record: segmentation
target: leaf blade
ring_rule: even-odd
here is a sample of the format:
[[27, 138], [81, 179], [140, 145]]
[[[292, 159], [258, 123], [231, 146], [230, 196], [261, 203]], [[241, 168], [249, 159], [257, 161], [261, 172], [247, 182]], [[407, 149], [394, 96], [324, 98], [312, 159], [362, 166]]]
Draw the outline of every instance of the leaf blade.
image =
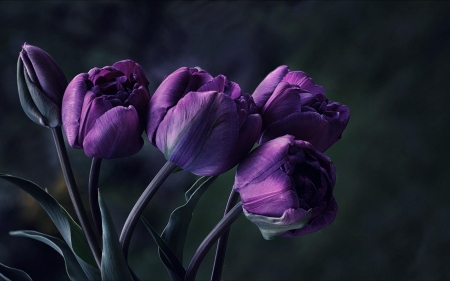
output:
[[64, 258], [65, 262], [66, 271], [68, 275], [71, 280], [87, 280], [87, 277], [67, 243], [55, 237], [34, 231], [26, 230], [21, 231], [14, 231], [10, 232], [10, 235], [20, 237], [30, 238], [44, 243], [51, 247], [55, 250]]
[[7, 266], [1, 263], [0, 264], [0, 280], [10, 281], [11, 280], [15, 281], [17, 280], [32, 281], [31, 277], [28, 274], [21, 270], [10, 267]]
[[102, 280], [126, 280], [133, 281], [133, 279], [128, 268], [128, 266], [124, 256], [122, 250], [117, 233], [107, 207], [99, 192], [99, 196], [98, 197], [102, 220], [102, 227], [103, 247], [101, 267], [101, 272]]
[[217, 176], [212, 176], [210, 177], [201, 177], [186, 193], [186, 197], [187, 203], [175, 209], [170, 216], [169, 221], [162, 234], [161, 237], [169, 246], [182, 263], [183, 250], [187, 233], [194, 209], [201, 197], [209, 187], [217, 178]]
[[[179, 280], [183, 280], [186, 273], [185, 269], [175, 254], [169, 246], [160, 236], [153, 228], [147, 220], [141, 215], [141, 219], [147, 229], [150, 233], [155, 242], [158, 246], [160, 251], [164, 256], [164, 260], [161, 256], [161, 259], [166, 267], [170, 274], [172, 279]], [[176, 276], [172, 276], [173, 273]]]
[[65, 209], [58, 203], [56, 199], [36, 184], [30, 181], [10, 175], [0, 173], [0, 177], [20, 188], [34, 198], [44, 209], [52, 220], [62, 236], [64, 240], [71, 249], [79, 263], [89, 280], [100, 280], [100, 273], [97, 268], [95, 261], [83, 232], [79, 225], [75, 222]]

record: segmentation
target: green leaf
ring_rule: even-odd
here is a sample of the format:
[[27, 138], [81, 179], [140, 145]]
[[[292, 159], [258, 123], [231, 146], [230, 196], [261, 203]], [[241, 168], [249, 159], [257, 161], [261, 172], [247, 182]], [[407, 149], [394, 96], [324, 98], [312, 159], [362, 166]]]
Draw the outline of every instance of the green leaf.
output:
[[311, 216], [312, 209], [309, 209], [306, 216], [301, 220], [292, 224], [286, 224], [286, 213], [279, 217], [269, 217], [260, 215], [252, 214], [248, 212], [243, 208], [244, 215], [252, 222], [257, 225], [260, 230], [262, 234], [264, 239], [269, 240], [275, 239], [286, 232], [290, 230], [303, 228], [309, 221]]
[[141, 215], [141, 219], [147, 229], [150, 233], [154, 240], [157, 244], [161, 252], [164, 256], [166, 261], [165, 265], [171, 274], [172, 277], [175, 277], [175, 280], [183, 280], [186, 273], [185, 269], [177, 257], [172, 250], [166, 243], [152, 227], [148, 221]]
[[73, 252], [76, 258], [89, 280], [100, 280], [100, 273], [97, 268], [95, 261], [83, 232], [79, 225], [75, 222], [63, 207], [49, 194], [43, 189], [34, 183], [30, 181], [17, 177], [0, 173], [0, 177], [14, 184], [26, 192], [39, 202], [50, 217], [66, 242]]
[[102, 280], [126, 280], [133, 281], [133, 279], [128, 268], [128, 266], [123, 254], [119, 239], [114, 226], [113, 222], [106, 205], [102, 199], [99, 191], [98, 199], [101, 212], [102, 219], [103, 241], [103, 247], [101, 267], [101, 272]]
[[14, 231], [9, 233], [13, 236], [24, 237], [34, 239], [42, 242], [48, 245], [62, 255], [65, 260], [65, 264], [66, 270], [68, 275], [71, 280], [87, 280], [87, 277], [67, 243], [59, 239], [46, 234], [40, 233], [35, 231], [26, 230], [22, 231]]
[[161, 236], [173, 251], [181, 262], [182, 262], [183, 251], [189, 225], [192, 218], [192, 214], [195, 207], [201, 197], [208, 188], [217, 178], [217, 176], [210, 177], [201, 177], [186, 193], [186, 197], [187, 203], [179, 207], [173, 211], [169, 219], [169, 221]]
[[7, 266], [0, 263], [0, 280], [8, 281], [12, 280], [13, 281], [32, 281], [32, 280], [28, 274], [27, 274], [23, 271], [13, 268]]

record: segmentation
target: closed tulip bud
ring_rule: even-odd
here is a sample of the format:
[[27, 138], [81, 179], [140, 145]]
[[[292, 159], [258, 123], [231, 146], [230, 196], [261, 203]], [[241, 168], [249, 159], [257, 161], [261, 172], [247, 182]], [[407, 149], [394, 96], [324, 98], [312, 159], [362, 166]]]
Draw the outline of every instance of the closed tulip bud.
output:
[[256, 224], [260, 229], [265, 239], [273, 239], [280, 236], [287, 237], [302, 236], [316, 231], [332, 223], [337, 213], [337, 205], [333, 195], [333, 190], [336, 182], [334, 166], [329, 158], [317, 150], [307, 141], [295, 140], [293, 136], [287, 135], [267, 142], [253, 150], [239, 165], [237, 169], [234, 188], [240, 195], [244, 213], [248, 219]]
[[147, 132], [149, 140], [163, 152], [167, 160], [186, 170], [198, 175], [212, 176], [221, 174], [232, 168], [248, 153], [255, 143], [260, 131], [262, 120], [250, 95], [241, 93], [241, 89], [236, 83], [229, 81], [222, 74], [213, 79], [207, 72], [194, 68], [183, 67], [168, 76], [161, 84], [155, 92], [150, 102], [148, 119]]
[[62, 106], [62, 120], [69, 144], [74, 148], [82, 148], [87, 156], [92, 157], [109, 159], [130, 156], [138, 152], [143, 147], [143, 140], [141, 136], [144, 129], [146, 111], [150, 97], [148, 89], [148, 81], [143, 70], [140, 65], [130, 60], [124, 60], [116, 63], [112, 66], [91, 69], [88, 73], [82, 73], [76, 76], [69, 84], [64, 95]]
[[261, 144], [277, 137], [287, 134], [293, 135], [297, 139], [308, 141], [321, 152], [325, 151], [341, 138], [342, 134], [348, 123], [350, 115], [348, 107], [337, 102], [332, 102], [327, 99], [323, 87], [314, 84], [314, 82], [306, 73], [299, 71], [290, 72], [288, 66], [280, 66], [272, 72], [261, 82], [252, 95], [263, 119], [262, 133], [258, 142]]
[[61, 125], [61, 106], [63, 95], [67, 85], [67, 80], [62, 70], [51, 56], [43, 50], [37, 47], [25, 43], [19, 56], [17, 68], [17, 75], [18, 91], [21, 105], [28, 117], [33, 121], [43, 126], [53, 128]]

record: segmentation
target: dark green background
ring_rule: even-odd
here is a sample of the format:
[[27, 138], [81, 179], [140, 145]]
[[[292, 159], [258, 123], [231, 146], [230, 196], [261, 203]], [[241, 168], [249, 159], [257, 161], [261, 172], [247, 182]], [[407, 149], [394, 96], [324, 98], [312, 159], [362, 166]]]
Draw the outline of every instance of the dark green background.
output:
[[[324, 86], [329, 99], [348, 105], [351, 110], [350, 122], [340, 141], [327, 151], [337, 167], [335, 194], [339, 207], [337, 218], [331, 226], [305, 237], [265, 241], [255, 226], [243, 217], [233, 224], [223, 280], [269, 279], [274, 280], [317, 280], [450, 279], [450, 219], [449, 194], [450, 170], [448, 145], [450, 90], [450, 2], [374, 2], [367, 1], [307, 2], [98, 2], [1, 2], [0, 6], [0, 133], [0, 172], [22, 176], [48, 188], [71, 212], [50, 131], [31, 122], [21, 110], [16, 87], [16, 62], [23, 42], [42, 47], [58, 62], [70, 80], [77, 74], [127, 58], [137, 61], [146, 71], [152, 94], [165, 75], [182, 66], [199, 66], [215, 75], [224, 74], [250, 94], [270, 70], [282, 64], [307, 72], [318, 84]], [[0, 262], [26, 271], [36, 280], [65, 279], [62, 257], [40, 242], [8, 236], [9, 230], [30, 229], [58, 235], [47, 216], [31, 198], [10, 185], [0, 182]], [[132, 205], [165, 160], [162, 154], [146, 141], [144, 149], [135, 156], [102, 162], [101, 188], [119, 231]], [[235, 175], [231, 171], [220, 178], [203, 197], [196, 210], [188, 237], [184, 264], [188, 262], [199, 243], [220, 218]], [[181, 172], [171, 177], [147, 208], [146, 216], [158, 231], [162, 230], [172, 209], [183, 203], [183, 192], [196, 179], [187, 172]], [[131, 265], [142, 279], [157, 280], [168, 278], [158, 259], [155, 244], [140, 225], [131, 246]], [[68, 148], [80, 189], [84, 198], [90, 161], [82, 151]], [[213, 257], [210, 253], [197, 275], [201, 279], [208, 279]]]

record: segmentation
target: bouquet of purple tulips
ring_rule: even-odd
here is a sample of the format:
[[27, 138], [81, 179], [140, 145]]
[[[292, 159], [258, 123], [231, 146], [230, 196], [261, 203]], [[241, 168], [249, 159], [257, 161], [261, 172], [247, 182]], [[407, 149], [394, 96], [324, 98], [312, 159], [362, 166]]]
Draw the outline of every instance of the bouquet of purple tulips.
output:
[[[317, 231], [333, 222], [337, 212], [337, 205], [333, 195], [336, 178], [336, 169], [324, 152], [339, 140], [349, 121], [349, 107], [328, 100], [322, 87], [315, 84], [306, 73], [281, 66], [268, 74], [251, 95], [243, 92], [237, 83], [230, 81], [223, 75], [213, 76], [200, 68], [182, 67], [166, 76], [152, 96], [148, 88], [149, 83], [141, 66], [130, 60], [123, 60], [102, 68], [93, 68], [86, 73], [78, 74], [68, 83], [64, 73], [50, 55], [37, 47], [25, 43], [18, 59], [17, 79], [20, 102], [29, 119], [52, 131], [67, 188], [80, 225], [68, 213], [47, 191], [34, 183], [8, 174], [0, 174], [1, 178], [12, 183], [26, 192], [38, 201], [53, 221], [61, 234], [61, 239], [31, 230], [13, 231], [11, 235], [32, 238], [47, 244], [63, 256], [68, 276], [71, 280], [140, 280], [128, 263], [128, 249], [136, 224], [140, 221], [145, 225], [158, 247], [158, 254], [171, 280], [195, 280], [196, 273], [207, 252], [218, 242], [211, 279], [220, 281], [230, 227], [242, 213], [257, 226], [265, 239], [303, 236]], [[102, 197], [98, 182], [102, 159], [126, 157], [139, 153], [144, 143], [142, 136], [144, 130], [149, 141], [163, 153], [167, 161], [150, 183], [131, 210], [120, 234], [116, 233], [107, 205]], [[195, 206], [205, 191], [221, 175], [237, 165], [235, 180], [222, 218], [202, 242], [188, 264], [183, 264], [182, 259], [186, 236]], [[158, 189], [169, 176], [182, 168], [200, 177], [186, 193], [186, 204], [174, 210], [163, 232], [158, 234], [142, 215], [144, 210]], [[90, 215], [84, 209], [66, 149], [63, 129], [70, 147], [81, 149], [92, 159], [89, 188]], [[0, 264], [0, 280], [32, 280], [25, 272]]]

